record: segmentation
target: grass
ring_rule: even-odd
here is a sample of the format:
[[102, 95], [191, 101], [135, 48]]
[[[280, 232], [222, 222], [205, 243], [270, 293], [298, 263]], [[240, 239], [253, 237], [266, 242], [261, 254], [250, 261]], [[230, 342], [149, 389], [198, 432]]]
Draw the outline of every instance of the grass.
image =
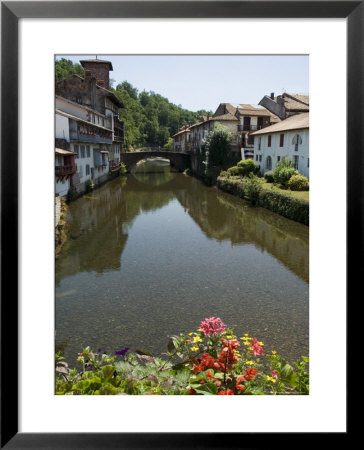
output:
[[263, 189], [270, 190], [274, 189], [273, 190], [277, 192], [297, 198], [309, 202], [309, 191], [293, 191], [286, 189], [282, 189], [272, 183], [270, 183], [264, 182], [262, 185]]

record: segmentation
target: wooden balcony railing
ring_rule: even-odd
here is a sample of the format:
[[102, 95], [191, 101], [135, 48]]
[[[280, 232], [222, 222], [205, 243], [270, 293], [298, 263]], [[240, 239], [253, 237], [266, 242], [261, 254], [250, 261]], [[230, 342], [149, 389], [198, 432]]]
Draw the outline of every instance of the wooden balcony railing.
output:
[[63, 165], [61, 166], [55, 166], [55, 175], [58, 177], [62, 177], [74, 174], [76, 171], [76, 167], [71, 165]]

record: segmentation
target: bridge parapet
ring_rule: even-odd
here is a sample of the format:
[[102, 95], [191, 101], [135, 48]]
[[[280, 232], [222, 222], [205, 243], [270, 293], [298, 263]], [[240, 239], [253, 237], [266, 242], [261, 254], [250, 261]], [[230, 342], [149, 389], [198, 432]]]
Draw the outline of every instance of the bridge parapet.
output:
[[143, 151], [123, 153], [120, 154], [120, 160], [125, 164], [128, 171], [129, 171], [140, 161], [144, 159], [152, 158], [157, 157], [161, 157], [169, 160], [172, 167], [176, 168], [177, 170], [181, 172], [191, 167], [191, 155], [186, 153], [166, 151], [156, 150], [150, 150], [148, 151]]

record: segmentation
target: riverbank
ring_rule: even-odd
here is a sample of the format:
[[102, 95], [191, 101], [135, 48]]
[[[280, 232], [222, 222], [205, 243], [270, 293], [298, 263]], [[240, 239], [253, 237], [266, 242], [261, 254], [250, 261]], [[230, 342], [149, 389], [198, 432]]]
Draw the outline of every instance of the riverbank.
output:
[[55, 197], [55, 225], [56, 223], [55, 230], [55, 257], [57, 258], [61, 250], [67, 239], [67, 225], [66, 218], [68, 207], [65, 197]]
[[[309, 225], [309, 202], [304, 199], [297, 198], [291, 195], [283, 193], [277, 189], [267, 188], [266, 185], [262, 185], [257, 193], [255, 200], [255, 205], [265, 208], [282, 216], [305, 225]], [[249, 201], [250, 199], [250, 193], [246, 181], [242, 178], [218, 176], [216, 184], [218, 188], [224, 191]]]

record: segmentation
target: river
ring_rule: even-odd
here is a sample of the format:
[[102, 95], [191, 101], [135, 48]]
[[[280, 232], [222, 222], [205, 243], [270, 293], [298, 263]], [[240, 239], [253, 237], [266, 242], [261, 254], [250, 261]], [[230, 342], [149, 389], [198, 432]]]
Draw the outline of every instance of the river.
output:
[[309, 345], [309, 227], [284, 218], [265, 209], [252, 207], [244, 201], [213, 187], [207, 187], [198, 180], [183, 174], [173, 172], [167, 161], [156, 158], [139, 164], [133, 173], [116, 179], [70, 204], [67, 220], [70, 227], [70, 236], [56, 262], [56, 293], [55, 304], [56, 348], [61, 348], [71, 367], [76, 365], [77, 353], [86, 345], [112, 353], [127, 346], [132, 350], [141, 349], [159, 355], [166, 351], [168, 336], [182, 332], [195, 331], [203, 318], [219, 316], [239, 337], [246, 333], [264, 342], [266, 353], [275, 350], [291, 362], [303, 355], [308, 355]]

